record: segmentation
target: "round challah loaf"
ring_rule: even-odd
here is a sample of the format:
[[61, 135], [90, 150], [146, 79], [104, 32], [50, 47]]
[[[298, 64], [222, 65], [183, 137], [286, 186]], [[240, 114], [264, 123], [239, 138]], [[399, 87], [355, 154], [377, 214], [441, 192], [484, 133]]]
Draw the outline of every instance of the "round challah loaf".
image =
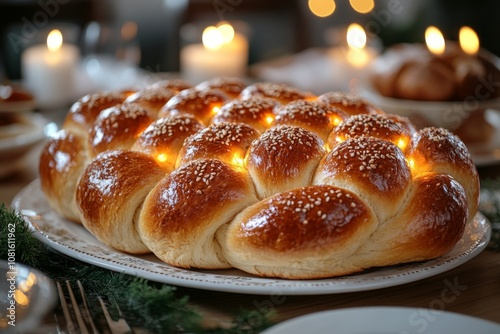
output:
[[100, 92], [84, 97], [73, 105], [60, 131], [45, 145], [39, 165], [42, 190], [52, 208], [63, 217], [80, 223], [100, 241], [118, 250], [136, 254], [152, 252], [161, 260], [175, 267], [209, 269], [236, 268], [258, 276], [297, 279], [325, 278], [359, 272], [368, 268], [432, 259], [446, 254], [459, 242], [466, 226], [478, 212], [479, 178], [471, 157], [462, 141], [445, 129], [437, 128], [416, 129], [408, 119], [386, 113], [361, 98], [342, 92], [332, 92], [317, 96], [287, 85], [262, 82], [248, 85], [236, 78], [216, 78], [194, 86], [182, 81], [164, 80], [135, 92]]

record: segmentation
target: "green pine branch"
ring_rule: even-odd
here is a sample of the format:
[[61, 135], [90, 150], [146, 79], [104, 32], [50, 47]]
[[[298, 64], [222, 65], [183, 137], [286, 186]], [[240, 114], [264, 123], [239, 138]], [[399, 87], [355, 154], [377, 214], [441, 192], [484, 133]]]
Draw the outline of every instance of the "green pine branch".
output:
[[[15, 261], [39, 269], [56, 281], [81, 281], [87, 295], [92, 300], [100, 296], [111, 302], [111, 314], [117, 316], [117, 308], [112, 306], [117, 304], [127, 320], [132, 327], [140, 328], [153, 333], [204, 333], [209, 334], [258, 333], [272, 325], [272, 313], [260, 315], [264, 319], [257, 324], [250, 321], [253, 312], [244, 310], [234, 315], [234, 320], [230, 328], [213, 328], [207, 329], [202, 327], [202, 317], [195, 307], [190, 304], [188, 296], [178, 296], [174, 286], [157, 283], [90, 265], [59, 253], [55, 252], [35, 238], [24, 220], [12, 210], [6, 208], [5, 204], [0, 204], [0, 259], [7, 259], [13, 254], [8, 251], [15, 248]], [[93, 314], [102, 318], [102, 312], [99, 307], [98, 303], [93, 303]], [[9, 249], [9, 244], [15, 241], [15, 247]], [[77, 289], [76, 283], [73, 288]]]

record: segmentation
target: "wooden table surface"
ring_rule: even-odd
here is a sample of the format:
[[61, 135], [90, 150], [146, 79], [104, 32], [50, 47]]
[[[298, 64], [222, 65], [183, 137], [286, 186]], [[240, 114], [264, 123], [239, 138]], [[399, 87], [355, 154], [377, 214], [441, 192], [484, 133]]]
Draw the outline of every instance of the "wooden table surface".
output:
[[[192, 302], [202, 308], [208, 319], [224, 322], [229, 320], [236, 310], [241, 308], [257, 311], [256, 315], [264, 313], [270, 309], [276, 311], [276, 320], [281, 321], [314, 312], [342, 308], [368, 306], [405, 306], [432, 310], [422, 312], [419, 316], [432, 318], [440, 310], [444, 310], [473, 316], [500, 323], [500, 251], [495, 252], [491, 249], [487, 249], [466, 263], [454, 269], [438, 275], [411, 283], [376, 290], [350, 293], [305, 296], [265, 295], [253, 295], [218, 292], [179, 287], [179, 293], [189, 295]], [[14, 195], [37, 176], [37, 150], [33, 150], [32, 157], [27, 159], [25, 168], [16, 174], [0, 180], [0, 202], [10, 204]], [[500, 166], [490, 166], [479, 169], [482, 176], [500, 176]]]

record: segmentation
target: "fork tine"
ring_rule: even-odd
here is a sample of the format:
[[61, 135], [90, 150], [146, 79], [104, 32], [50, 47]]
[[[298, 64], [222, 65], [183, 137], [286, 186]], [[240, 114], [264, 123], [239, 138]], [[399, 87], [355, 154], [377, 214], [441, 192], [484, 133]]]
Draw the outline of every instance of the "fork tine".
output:
[[74, 324], [71, 318], [67, 302], [66, 301], [62, 288], [61, 284], [58, 282], [56, 282], [58, 292], [61, 306], [66, 323], [66, 326], [69, 334], [71, 334], [76, 333], [76, 329]]
[[71, 302], [73, 306], [73, 308], [80, 330], [81, 334], [90, 334], [86, 326], [83, 318], [78, 304], [76, 300], [72, 289], [69, 281], [66, 281], [66, 285], [68, 290]]
[[89, 311], [88, 303], [83, 286], [80, 280], [77, 280], [77, 284], [79, 288], [80, 293], [83, 303], [84, 308], [87, 315], [88, 320], [91, 328], [92, 328], [93, 333], [98, 333], [98, 331], [95, 325], [91, 316], [90, 309]]
[[114, 321], [111, 317], [107, 308], [104, 302], [101, 297], [97, 297], [100, 303], [107, 323], [110, 328], [112, 334], [124, 334], [133, 333], [131, 329], [127, 323], [123, 317], [122, 319], [122, 315], [121, 311], [118, 306], [117, 306], [120, 317], [120, 319], [116, 321]]

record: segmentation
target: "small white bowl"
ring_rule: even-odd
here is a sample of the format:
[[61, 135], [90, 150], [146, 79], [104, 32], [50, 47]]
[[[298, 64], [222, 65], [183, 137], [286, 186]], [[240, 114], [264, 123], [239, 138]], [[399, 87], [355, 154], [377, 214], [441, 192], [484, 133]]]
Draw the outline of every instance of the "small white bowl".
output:
[[0, 263], [0, 298], [1, 316], [5, 319], [0, 319], [0, 332], [5, 333], [26, 333], [34, 330], [48, 313], [53, 311], [57, 301], [57, 292], [53, 281], [41, 272], [37, 270], [21, 264], [12, 263], [2, 260]]

